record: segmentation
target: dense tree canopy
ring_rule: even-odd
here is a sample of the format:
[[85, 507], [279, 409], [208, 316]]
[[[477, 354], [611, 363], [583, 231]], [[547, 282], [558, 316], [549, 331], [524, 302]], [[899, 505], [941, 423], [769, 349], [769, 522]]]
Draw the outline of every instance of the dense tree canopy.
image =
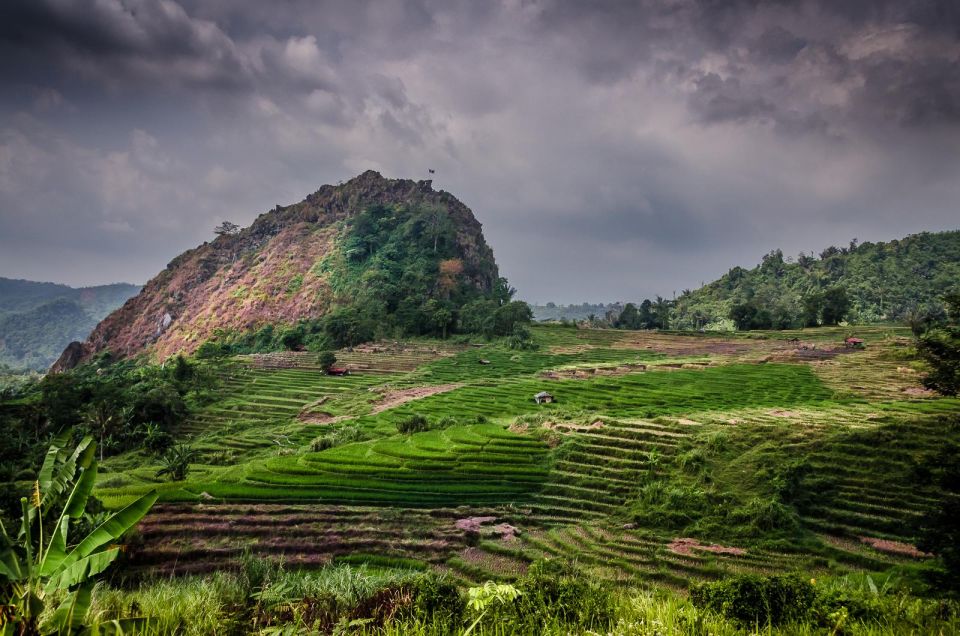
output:
[[858, 244], [854, 239], [847, 247], [828, 247], [817, 256], [802, 253], [795, 258], [785, 257], [780, 250], [774, 250], [763, 257], [761, 264], [749, 270], [736, 266], [717, 280], [691, 292], [679, 295], [671, 312], [674, 327], [688, 329], [729, 319], [739, 322], [733, 315], [736, 306], [740, 324], [770, 324], [770, 328], [785, 328], [837, 323], [844, 320], [857, 323], [867, 323], [885, 320], [908, 320], [912, 316], [936, 315], [942, 311], [941, 297], [956, 288], [960, 279], [960, 231], [936, 233], [923, 233], [888, 242]]

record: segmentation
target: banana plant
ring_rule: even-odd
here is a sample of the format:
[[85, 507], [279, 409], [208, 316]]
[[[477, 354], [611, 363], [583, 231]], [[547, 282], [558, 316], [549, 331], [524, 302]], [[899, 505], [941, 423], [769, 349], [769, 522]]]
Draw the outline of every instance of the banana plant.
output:
[[[105, 629], [90, 625], [87, 619], [95, 580], [119, 555], [119, 546], [115, 545], [150, 509], [158, 496], [156, 492], [146, 494], [110, 516], [79, 542], [73, 543], [69, 534], [70, 522], [82, 516], [94, 487], [97, 473], [96, 444], [87, 436], [71, 453], [67, 448], [69, 431], [54, 439], [44, 461], [31, 497], [21, 499], [22, 517], [19, 533], [12, 538], [0, 521], [0, 591], [4, 596], [5, 610], [0, 618], [0, 635], [75, 634], [115, 632], [123, 627], [116, 621], [111, 621], [114, 627]], [[62, 602], [40, 622], [47, 608], [47, 600], [63, 597]], [[57, 517], [51, 528], [44, 523], [44, 513]]]

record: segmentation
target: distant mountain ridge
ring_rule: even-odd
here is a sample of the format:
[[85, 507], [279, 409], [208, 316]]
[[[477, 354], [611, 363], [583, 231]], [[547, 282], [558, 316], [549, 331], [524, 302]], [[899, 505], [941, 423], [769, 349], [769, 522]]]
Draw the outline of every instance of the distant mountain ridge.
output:
[[71, 341], [85, 338], [102, 319], [139, 291], [139, 286], [126, 283], [77, 288], [61, 284], [0, 277], [0, 363], [16, 369], [45, 370], [55, 361], [65, 346]]
[[377, 326], [391, 324], [409, 328], [411, 323], [454, 319], [457, 308], [468, 302], [490, 297], [500, 280], [493, 254], [473, 213], [450, 193], [433, 190], [431, 182], [386, 178], [372, 170], [339, 185], [326, 185], [297, 204], [281, 206], [259, 216], [250, 227], [240, 229], [230, 224], [214, 239], [176, 257], [135, 296], [101, 322], [84, 342], [71, 344], [53, 370], [66, 370], [104, 351], [122, 359], [144, 354], [158, 360], [180, 353], [194, 353], [203, 343], [258, 331], [266, 336], [305, 321], [315, 321], [337, 310], [345, 312], [341, 332], [349, 339], [355, 329], [370, 329], [353, 318], [373, 315]]

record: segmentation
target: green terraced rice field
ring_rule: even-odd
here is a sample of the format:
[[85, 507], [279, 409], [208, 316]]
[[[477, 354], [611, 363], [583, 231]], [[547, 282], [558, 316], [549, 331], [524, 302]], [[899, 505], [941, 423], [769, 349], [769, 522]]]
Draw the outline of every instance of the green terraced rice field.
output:
[[[534, 327], [538, 350], [516, 352], [495, 344], [472, 346], [425, 342], [372, 345], [337, 355], [353, 372], [344, 378], [323, 375], [313, 354], [290, 353], [237, 358], [221, 366], [218, 399], [202, 408], [180, 431], [202, 455], [185, 482], [161, 482], [153, 458], [127, 455], [108, 461], [97, 494], [112, 508], [151, 488], [160, 488], [162, 505], [144, 522], [138, 569], [185, 574], [227, 567], [245, 551], [309, 566], [338, 561], [390, 562], [442, 570], [464, 582], [514, 578], [539, 557], [573, 558], [606, 581], [681, 586], [735, 572], [878, 570], [917, 559], [907, 550], [916, 540], [915, 521], [931, 511], [937, 496], [933, 483], [920, 483], [908, 468], [935, 454], [946, 438], [960, 443], [956, 422], [960, 402], [918, 392], [918, 375], [891, 352], [904, 345], [903, 329], [862, 328], [868, 349], [851, 353], [832, 350], [847, 331], [831, 330], [753, 334], [753, 338]], [[719, 498], [718, 515], [746, 508], [771, 496], [771, 467], [786, 458], [804, 458], [818, 495], [795, 508], [799, 526], [790, 534], [759, 534], [702, 520], [685, 526], [648, 522], [635, 502], [653, 483]], [[317, 438], [344, 430], [354, 431], [361, 438], [316, 452], [311, 445]], [[395, 401], [379, 410], [384, 397], [441, 384], [445, 392]], [[410, 435], [398, 433], [397, 424], [415, 415], [425, 416], [432, 429]], [[786, 339], [798, 338], [827, 353], [813, 357]], [[553, 404], [535, 405], [532, 395], [545, 389], [557, 398]], [[472, 518], [482, 518], [477, 532], [456, 525]], [[678, 537], [701, 542], [691, 549], [675, 548]], [[513, 539], [503, 538], [501, 524], [511, 526]]]

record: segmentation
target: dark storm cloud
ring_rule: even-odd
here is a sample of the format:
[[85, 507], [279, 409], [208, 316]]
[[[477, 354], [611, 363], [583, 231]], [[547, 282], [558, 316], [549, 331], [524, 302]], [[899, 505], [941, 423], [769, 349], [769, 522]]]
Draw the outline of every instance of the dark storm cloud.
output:
[[33, 54], [7, 58], [20, 60], [35, 56], [37, 66], [49, 65], [91, 75], [106, 82], [130, 81], [135, 83], [181, 81], [189, 83], [229, 86], [244, 82], [244, 61], [230, 38], [212, 22], [190, 18], [179, 4], [170, 1], [128, 0], [122, 3], [96, 0], [14, 0], [0, 5], [0, 46], [9, 51]]
[[147, 279], [180, 251], [210, 237], [210, 228], [224, 218], [247, 224], [257, 213], [373, 167], [388, 176], [426, 178], [426, 167], [436, 168], [435, 185], [453, 192], [476, 211], [507, 275], [527, 298], [566, 301], [631, 298], [695, 286], [736, 264], [750, 265], [771, 248], [812, 251], [853, 238], [884, 239], [919, 230], [955, 227], [960, 178], [960, 6], [952, 0], [834, 0], [440, 1], [78, 0], [6, 0], [0, 11], [0, 274], [81, 282]]

